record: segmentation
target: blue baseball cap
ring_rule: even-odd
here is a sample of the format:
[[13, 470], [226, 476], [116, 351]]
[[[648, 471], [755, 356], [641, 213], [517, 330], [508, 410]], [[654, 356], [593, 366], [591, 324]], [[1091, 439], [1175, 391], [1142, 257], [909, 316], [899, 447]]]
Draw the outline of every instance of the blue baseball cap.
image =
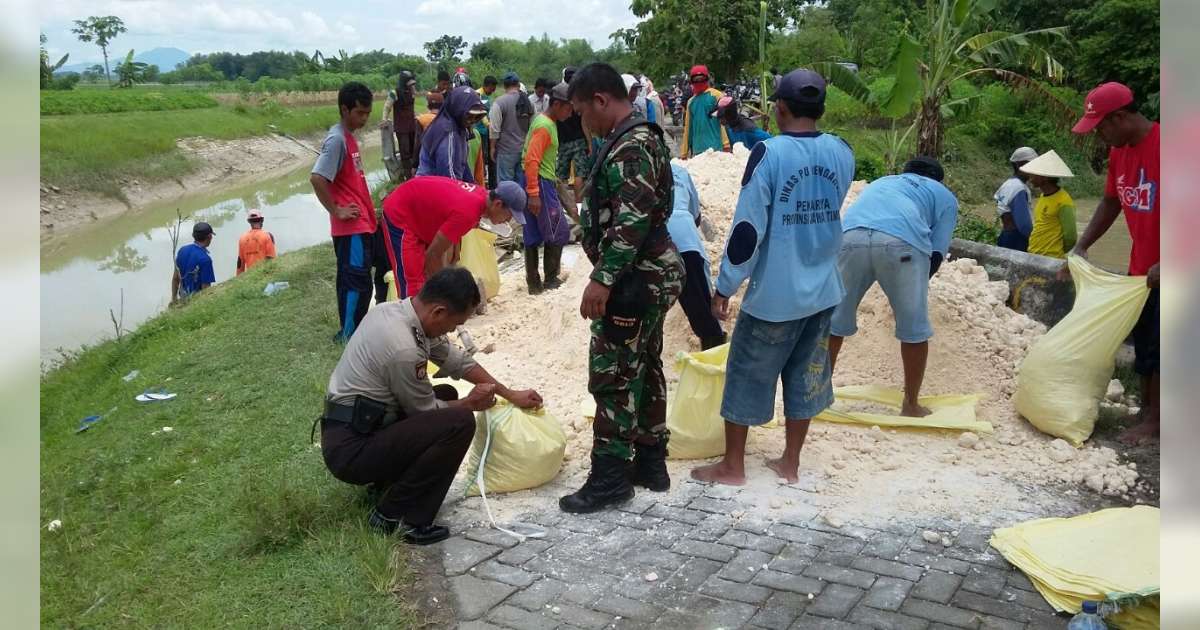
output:
[[803, 69], [796, 69], [783, 76], [776, 90], [768, 99], [773, 100], [787, 100], [802, 103], [817, 104], [824, 103], [826, 95], [826, 82], [821, 75], [811, 70]]
[[526, 224], [525, 210], [527, 203], [527, 196], [525, 190], [518, 183], [511, 181], [501, 181], [493, 191], [496, 196], [502, 200], [504, 204], [511, 212], [515, 221], [522, 226]]
[[503, 81], [507, 83], [516, 83], [520, 82], [519, 76], [514, 72], [510, 71], [503, 76]]

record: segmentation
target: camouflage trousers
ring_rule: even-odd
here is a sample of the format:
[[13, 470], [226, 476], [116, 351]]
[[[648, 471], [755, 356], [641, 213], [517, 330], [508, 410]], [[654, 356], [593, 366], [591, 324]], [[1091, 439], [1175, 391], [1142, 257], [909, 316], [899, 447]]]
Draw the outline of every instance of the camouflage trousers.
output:
[[605, 338], [602, 320], [592, 321], [589, 354], [589, 391], [596, 401], [593, 453], [599, 455], [612, 455], [628, 460], [633, 458], [633, 444], [652, 446], [670, 439], [666, 424], [667, 389], [662, 360], [665, 315], [675, 302], [682, 286], [676, 276], [673, 282], [668, 282], [661, 299], [647, 310], [638, 335], [625, 343], [615, 343]]

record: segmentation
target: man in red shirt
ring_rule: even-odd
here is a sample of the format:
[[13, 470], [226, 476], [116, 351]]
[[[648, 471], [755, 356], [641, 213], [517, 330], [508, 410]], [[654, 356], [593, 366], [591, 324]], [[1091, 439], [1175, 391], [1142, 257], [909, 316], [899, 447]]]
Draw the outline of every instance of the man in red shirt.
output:
[[405, 182], [390, 193], [383, 201], [383, 214], [385, 241], [399, 300], [418, 294], [426, 279], [447, 265], [449, 252], [485, 217], [498, 226], [514, 218], [521, 226], [525, 224], [526, 192], [515, 182], [501, 182], [493, 192], [481, 186], [446, 177], [420, 176]]
[[1119, 214], [1124, 213], [1132, 242], [1128, 274], [1132, 276], [1144, 275], [1151, 292], [1133, 332], [1135, 352], [1135, 370], [1141, 378], [1142, 409], [1140, 422], [1119, 436], [1121, 441], [1132, 445], [1159, 433], [1159, 351], [1160, 181], [1159, 155], [1160, 126], [1139, 113], [1131, 90], [1122, 84], [1109, 81], [1089, 92], [1085, 102], [1085, 114], [1072, 130], [1081, 134], [1093, 131], [1110, 147], [1107, 182], [1104, 196], [1072, 252], [1086, 258], [1087, 251], [1112, 225]]
[[336, 286], [340, 327], [333, 339], [343, 343], [349, 340], [370, 306], [372, 287], [373, 234], [377, 227], [375, 209], [365, 177], [360, 151], [353, 133], [365, 125], [370, 116], [373, 97], [369, 88], [360, 82], [347, 82], [339, 91], [338, 98], [340, 121], [330, 129], [322, 145], [321, 152], [311, 172], [310, 181], [317, 198], [329, 214], [332, 236], [337, 262]]

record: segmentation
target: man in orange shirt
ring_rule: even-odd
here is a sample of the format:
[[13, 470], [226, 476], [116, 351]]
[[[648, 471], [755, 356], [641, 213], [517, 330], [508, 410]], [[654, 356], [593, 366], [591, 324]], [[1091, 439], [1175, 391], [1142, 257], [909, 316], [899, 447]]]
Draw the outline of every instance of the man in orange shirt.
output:
[[271, 233], [263, 230], [264, 218], [262, 214], [255, 210], [250, 212], [247, 220], [251, 227], [239, 238], [236, 272], [237, 276], [249, 269], [264, 259], [276, 258], [276, 251], [274, 238]]

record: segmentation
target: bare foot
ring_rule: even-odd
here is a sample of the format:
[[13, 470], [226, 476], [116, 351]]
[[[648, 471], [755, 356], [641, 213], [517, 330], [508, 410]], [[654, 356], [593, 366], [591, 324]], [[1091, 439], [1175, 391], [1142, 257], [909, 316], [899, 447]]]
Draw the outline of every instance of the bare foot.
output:
[[691, 473], [691, 477], [699, 481], [736, 486], [741, 486], [745, 484], [745, 480], [744, 471], [735, 471], [723, 460], [717, 463], [703, 466], [692, 469]]
[[787, 462], [782, 458], [770, 459], [766, 460], [765, 465], [783, 479], [789, 484], [796, 484], [798, 481], [798, 463], [791, 463]]
[[1148, 419], [1144, 419], [1136, 425], [1125, 430], [1118, 436], [1118, 440], [1122, 443], [1131, 446], [1136, 446], [1158, 437], [1160, 428], [1159, 423]]
[[910, 404], [906, 402], [902, 406], [900, 414], [907, 417], [924, 417], [929, 415], [933, 412], [928, 408], [918, 404]]

